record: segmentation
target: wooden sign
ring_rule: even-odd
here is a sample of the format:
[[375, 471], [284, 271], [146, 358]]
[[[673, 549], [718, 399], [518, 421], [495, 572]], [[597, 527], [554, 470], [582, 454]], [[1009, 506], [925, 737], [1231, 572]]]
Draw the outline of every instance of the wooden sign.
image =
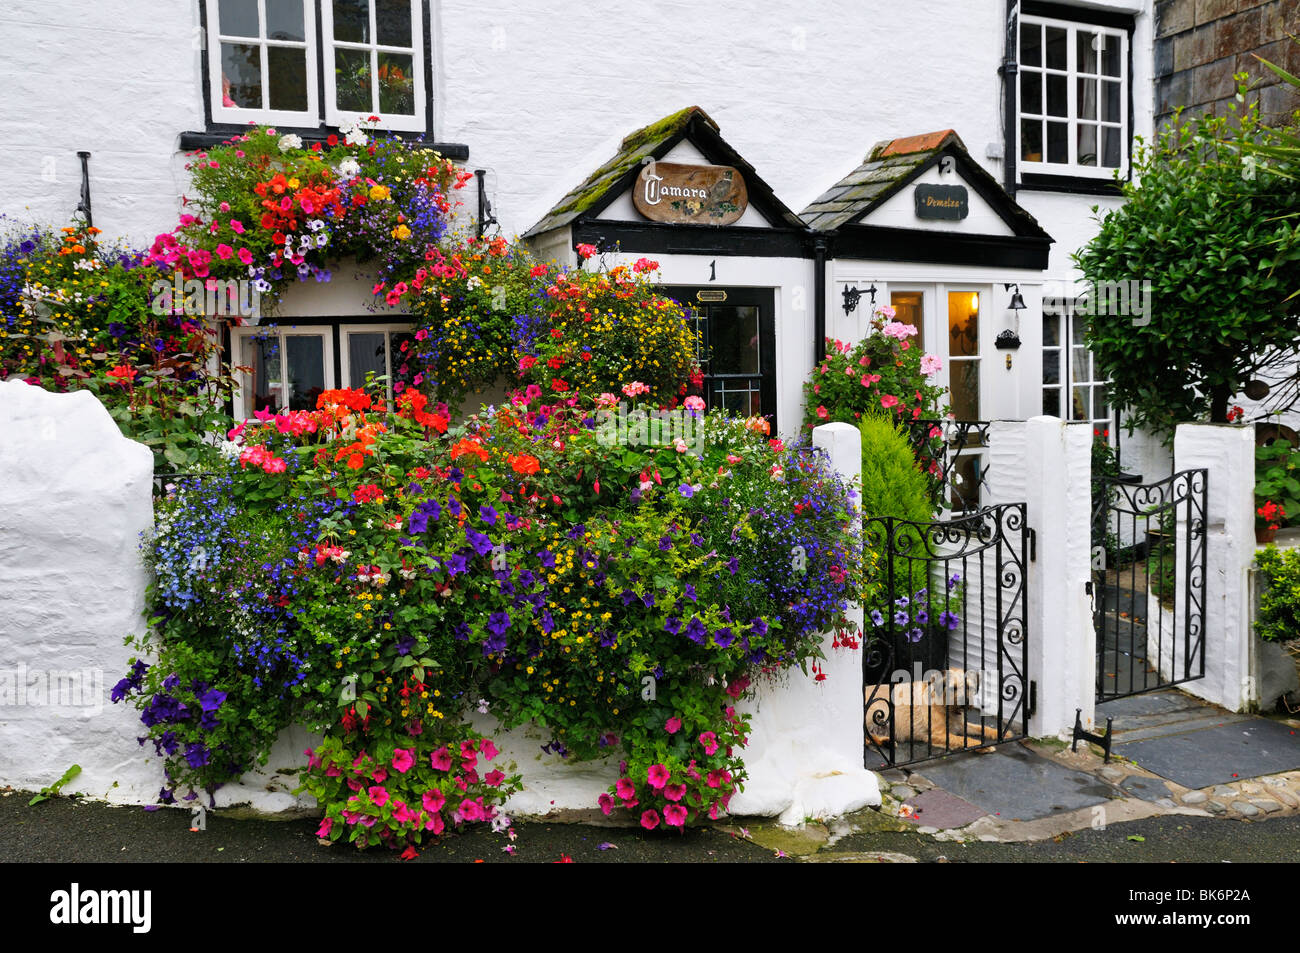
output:
[[706, 165], [692, 165], [664, 162], [647, 162], [642, 168], [634, 183], [633, 202], [638, 211], [650, 220], [676, 224], [698, 224], [725, 225], [734, 223], [742, 216], [748, 201], [747, 190], [740, 172], [733, 167]]
[[959, 185], [942, 185], [922, 184], [916, 186], [914, 193], [917, 218], [941, 220], [961, 220], [968, 216], [969, 208], [967, 187]]

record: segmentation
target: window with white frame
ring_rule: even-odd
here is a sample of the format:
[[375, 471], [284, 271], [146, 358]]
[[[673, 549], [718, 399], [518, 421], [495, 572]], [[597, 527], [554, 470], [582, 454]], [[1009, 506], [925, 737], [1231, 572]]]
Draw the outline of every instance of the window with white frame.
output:
[[1115, 169], [1126, 174], [1131, 121], [1128, 102], [1129, 32], [1117, 28], [1024, 15], [1019, 20], [1019, 58], [1017, 89], [1018, 155], [1022, 171], [1109, 179]]
[[427, 129], [426, 57], [429, 38], [425, 35], [424, 0], [203, 0], [206, 12], [209, 97], [213, 122], [245, 125], [250, 122], [298, 127], [345, 126], [374, 115], [381, 128], [418, 133]]
[[1043, 315], [1043, 414], [1073, 421], [1087, 421], [1104, 426], [1110, 422], [1110, 410], [1106, 393], [1107, 381], [1102, 378], [1096, 368], [1093, 356], [1086, 346], [1087, 317], [1068, 308], [1059, 310], [1045, 309]]
[[341, 349], [341, 367], [345, 387], [360, 387], [366, 384], [369, 377], [384, 378], [388, 404], [392, 404], [395, 373], [401, 369], [406, 359], [406, 349], [414, 339], [410, 324], [365, 324], [341, 326], [339, 330]]
[[329, 327], [295, 326], [271, 327], [234, 327], [231, 332], [231, 348], [237, 365], [245, 369], [235, 395], [234, 417], [246, 420], [258, 411], [315, 410], [317, 399], [321, 393], [334, 387], [333, 329]]

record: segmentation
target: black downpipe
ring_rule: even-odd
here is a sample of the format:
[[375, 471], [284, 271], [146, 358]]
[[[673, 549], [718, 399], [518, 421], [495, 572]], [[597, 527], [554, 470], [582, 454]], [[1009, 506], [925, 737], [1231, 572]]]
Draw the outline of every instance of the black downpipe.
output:
[[815, 270], [814, 281], [814, 367], [820, 364], [825, 357], [826, 321], [826, 287], [825, 272], [828, 255], [828, 239], [823, 235], [816, 232], [813, 236], [814, 264]]
[[998, 72], [1002, 75], [1004, 106], [1003, 135], [1004, 189], [1013, 199], [1016, 194], [1017, 186], [1016, 85], [1018, 81], [1018, 30], [1019, 0], [1007, 0], [1005, 51], [1004, 60]]

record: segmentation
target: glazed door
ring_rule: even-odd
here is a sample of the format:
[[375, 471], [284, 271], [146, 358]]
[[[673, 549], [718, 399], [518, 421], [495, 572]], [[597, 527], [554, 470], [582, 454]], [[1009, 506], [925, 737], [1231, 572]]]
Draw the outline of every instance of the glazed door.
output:
[[733, 415], [766, 417], [774, 435], [777, 431], [775, 366], [774, 293], [771, 289], [710, 288], [671, 288], [666, 291], [686, 308], [698, 334], [698, 354], [704, 378], [702, 395], [708, 407], [726, 407]]

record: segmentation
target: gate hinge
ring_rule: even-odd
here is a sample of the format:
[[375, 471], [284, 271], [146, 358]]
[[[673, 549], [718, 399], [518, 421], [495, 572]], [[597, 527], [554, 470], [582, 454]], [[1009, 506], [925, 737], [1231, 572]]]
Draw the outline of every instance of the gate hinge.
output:
[[1032, 562], [1036, 561], [1036, 530], [1031, 527], [1026, 527], [1027, 536], [1029, 545], [1029, 560]]

